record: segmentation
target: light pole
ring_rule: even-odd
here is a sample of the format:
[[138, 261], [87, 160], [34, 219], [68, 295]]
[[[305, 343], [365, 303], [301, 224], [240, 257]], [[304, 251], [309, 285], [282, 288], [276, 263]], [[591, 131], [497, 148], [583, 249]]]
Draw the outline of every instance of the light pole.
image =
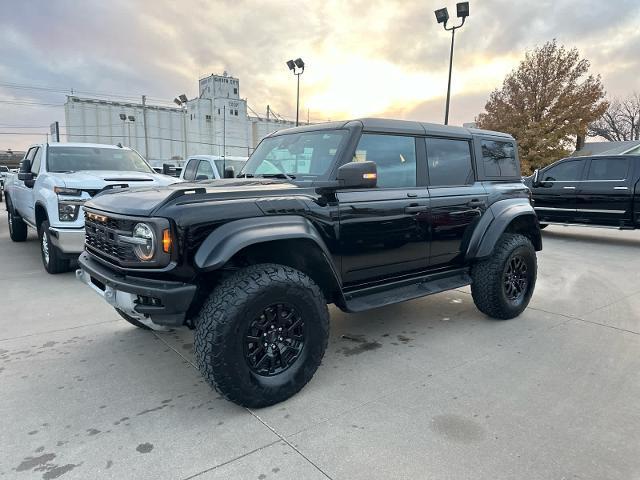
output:
[[174, 97], [174, 102], [180, 107], [182, 111], [183, 123], [182, 128], [183, 126], [183, 161], [186, 162], [188, 154], [187, 136], [186, 119], [186, 115], [188, 99], [185, 94], [182, 94], [175, 98]]
[[294, 60], [290, 60], [286, 62], [288, 67], [297, 77], [297, 89], [296, 112], [296, 126], [300, 125], [299, 124], [299, 106], [300, 84], [300, 76], [304, 71], [305, 66], [304, 61], [300, 58]]
[[[131, 125], [134, 124], [135, 121], [135, 117], [131, 115], [129, 115], [128, 118], [129, 122], [128, 126], [129, 136], [129, 146], [130, 148], [132, 143], [131, 138]], [[135, 135], [135, 126], [134, 128], [134, 137], [136, 140], [136, 148], [137, 146], [137, 138]]]
[[124, 138], [124, 128], [125, 124], [127, 126], [128, 136], [128, 146], [131, 147], [131, 124], [135, 121], [135, 117], [131, 115], [127, 116], [126, 114], [122, 113], [118, 115], [120, 116], [119, 117], [123, 122], [123, 140]]
[[438, 23], [442, 23], [445, 30], [452, 32], [451, 43], [449, 69], [448, 82], [446, 102], [445, 117], [444, 125], [448, 125], [449, 110], [452, 68], [454, 46], [455, 30], [463, 26], [467, 17], [469, 16], [469, 2], [461, 2], [457, 4], [457, 17], [462, 19], [461, 24], [453, 27], [447, 27], [447, 23], [449, 19], [448, 11], [446, 7], [435, 11], [436, 19]]

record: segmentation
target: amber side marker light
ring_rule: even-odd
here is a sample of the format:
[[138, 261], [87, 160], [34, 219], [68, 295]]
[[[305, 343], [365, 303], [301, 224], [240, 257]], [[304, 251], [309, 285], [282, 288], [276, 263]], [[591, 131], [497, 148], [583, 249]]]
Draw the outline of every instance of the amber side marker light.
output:
[[172, 244], [172, 241], [169, 229], [164, 229], [163, 232], [162, 240], [163, 252], [168, 253], [170, 253]]
[[366, 173], [364, 174], [363, 175], [363, 179], [375, 179], [377, 178], [377, 174], [375, 173]]

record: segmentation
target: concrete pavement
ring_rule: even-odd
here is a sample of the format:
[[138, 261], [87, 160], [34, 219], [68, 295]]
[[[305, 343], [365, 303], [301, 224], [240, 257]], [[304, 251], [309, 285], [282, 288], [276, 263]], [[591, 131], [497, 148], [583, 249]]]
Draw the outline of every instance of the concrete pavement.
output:
[[156, 334], [131, 327], [71, 273], [52, 277], [43, 271], [34, 234], [23, 244], [10, 242], [4, 211], [0, 216], [0, 478], [25, 479], [147, 478], [152, 479], [457, 479], [627, 479], [640, 477], [640, 232], [554, 227], [544, 230], [544, 250], [539, 257], [539, 280], [532, 304], [520, 318], [503, 322], [487, 319], [475, 309], [467, 288], [356, 315], [347, 315], [332, 307], [331, 339], [325, 358], [313, 381], [293, 398], [272, 408], [245, 410], [222, 399], [206, 385], [193, 365], [193, 335], [187, 330]]

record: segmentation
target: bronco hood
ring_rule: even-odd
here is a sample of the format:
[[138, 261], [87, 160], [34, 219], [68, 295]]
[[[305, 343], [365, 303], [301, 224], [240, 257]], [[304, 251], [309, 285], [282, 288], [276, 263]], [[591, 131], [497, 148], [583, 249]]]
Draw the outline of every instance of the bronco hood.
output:
[[101, 193], [85, 204], [88, 207], [108, 212], [139, 216], [150, 216], [160, 207], [174, 202], [191, 201], [210, 201], [245, 198], [283, 195], [301, 188], [285, 180], [266, 178], [252, 178], [250, 179], [225, 179], [191, 183], [179, 183], [163, 187], [153, 187], [130, 189], [107, 190]]

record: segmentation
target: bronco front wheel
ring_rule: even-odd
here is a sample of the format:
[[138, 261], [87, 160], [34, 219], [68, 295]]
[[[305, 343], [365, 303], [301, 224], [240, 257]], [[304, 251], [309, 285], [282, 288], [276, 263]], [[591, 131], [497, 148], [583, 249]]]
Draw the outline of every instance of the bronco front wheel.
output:
[[289, 267], [273, 264], [258, 264], [239, 270], [223, 281], [212, 291], [195, 320], [195, 354], [197, 366], [209, 384], [226, 398], [242, 406], [258, 408], [275, 404], [292, 396], [308, 383], [321, 363], [328, 342], [329, 326], [329, 314], [322, 291], [306, 274]]

